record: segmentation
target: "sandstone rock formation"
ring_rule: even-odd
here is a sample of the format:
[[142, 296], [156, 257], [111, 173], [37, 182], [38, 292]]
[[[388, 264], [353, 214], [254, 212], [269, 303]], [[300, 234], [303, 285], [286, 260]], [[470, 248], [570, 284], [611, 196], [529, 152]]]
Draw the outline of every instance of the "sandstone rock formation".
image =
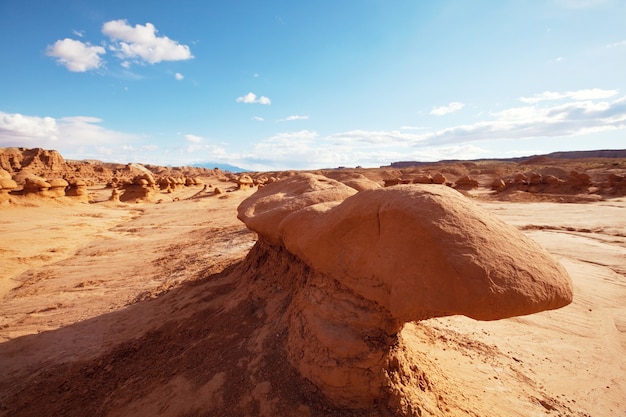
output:
[[445, 184], [447, 181], [446, 177], [441, 173], [436, 173], [432, 178], [432, 182], [435, 184]]
[[75, 197], [80, 200], [87, 202], [89, 199], [89, 193], [87, 187], [87, 185], [85, 181], [81, 179], [75, 179], [70, 182], [69, 186], [66, 190], [66, 196]]
[[39, 175], [49, 172], [58, 172], [65, 170], [65, 162], [63, 158], [57, 151], [51, 150], [46, 150], [39, 148], [28, 149], [24, 148], [5, 148], [0, 150], [0, 167], [10, 172], [17, 172], [26, 168], [33, 173]]
[[286, 262], [298, 264], [308, 272], [299, 274], [300, 284], [292, 289], [291, 305], [285, 318], [290, 325], [286, 349], [291, 363], [329, 398], [338, 404], [354, 407], [369, 407], [381, 401], [401, 407], [402, 392], [412, 379], [398, 376], [402, 368], [398, 334], [405, 322], [459, 314], [482, 320], [493, 320], [558, 308], [569, 304], [572, 299], [571, 282], [564, 268], [543, 249], [516, 229], [503, 223], [472, 203], [455, 190], [437, 185], [401, 185], [358, 192], [342, 183], [318, 175], [301, 174], [268, 185], [241, 203], [237, 216], [260, 236], [255, 250], [267, 253], [266, 259], [290, 258]]
[[249, 175], [245, 174], [243, 175], [242, 175], [237, 179], [238, 189], [243, 190], [250, 189], [254, 187], [254, 181]]
[[47, 196], [55, 198], [64, 197], [66, 193], [66, 188], [70, 185], [67, 181], [61, 178], [56, 178], [49, 181], [50, 187], [47, 193], [46, 192]]
[[148, 173], [144, 173], [134, 177], [131, 183], [125, 185], [123, 194], [121, 194], [119, 198], [121, 202], [150, 202], [155, 201], [157, 196], [156, 187], [156, 183], [152, 175]]
[[469, 176], [465, 175], [456, 180], [455, 185], [456, 188], [465, 190], [477, 188], [479, 186], [479, 182]]
[[39, 176], [33, 174], [29, 172], [22, 171], [19, 175], [14, 176], [14, 180], [18, 183], [22, 183], [23, 187], [22, 191], [24, 195], [30, 195], [47, 196], [47, 192], [50, 188], [50, 184], [43, 178]]
[[13, 190], [17, 188], [17, 183], [13, 180], [11, 176], [8, 172], [1, 168], [0, 169], [0, 202], [10, 201], [9, 193]]

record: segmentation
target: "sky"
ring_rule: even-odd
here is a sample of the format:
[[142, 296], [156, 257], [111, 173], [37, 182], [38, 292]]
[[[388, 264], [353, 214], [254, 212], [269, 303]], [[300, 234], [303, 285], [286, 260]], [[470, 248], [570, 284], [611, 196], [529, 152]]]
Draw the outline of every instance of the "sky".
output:
[[626, 148], [626, 0], [260, 0], [152, 1], [0, 0], [0, 147], [54, 148], [67, 159], [89, 159], [125, 163], [134, 162], [178, 166], [205, 162], [229, 164], [256, 171], [385, 166], [395, 161], [524, 157], [558, 151]]

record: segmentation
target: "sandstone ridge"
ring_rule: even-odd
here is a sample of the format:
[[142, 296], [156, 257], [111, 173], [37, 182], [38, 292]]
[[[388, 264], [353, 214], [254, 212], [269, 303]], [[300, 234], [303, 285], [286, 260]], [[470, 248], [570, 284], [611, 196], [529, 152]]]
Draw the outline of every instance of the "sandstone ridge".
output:
[[405, 415], [412, 408], [403, 395], [406, 385], [422, 379], [402, 374], [406, 369], [402, 362], [402, 339], [398, 335], [404, 323], [449, 315], [463, 315], [481, 320], [493, 320], [564, 307], [572, 301], [572, 284], [565, 269], [536, 243], [480, 208], [458, 192], [443, 185], [404, 185], [358, 191], [337, 181], [315, 174], [299, 174], [266, 186], [240, 204], [237, 217], [259, 235], [256, 252], [265, 252], [267, 260], [276, 259], [278, 253], [293, 257], [309, 271], [299, 285], [291, 286], [292, 300], [286, 316], [289, 332], [286, 349], [289, 360], [302, 376], [311, 381], [332, 401], [339, 405], [360, 408], [383, 402]]

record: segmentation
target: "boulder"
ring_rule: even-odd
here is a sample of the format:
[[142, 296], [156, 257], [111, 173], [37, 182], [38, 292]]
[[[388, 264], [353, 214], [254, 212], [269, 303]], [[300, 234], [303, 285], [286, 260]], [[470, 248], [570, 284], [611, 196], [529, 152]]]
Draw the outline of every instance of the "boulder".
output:
[[455, 187], [461, 189], [466, 189], [464, 190], [470, 189], [477, 188], [479, 185], [478, 181], [475, 180], [469, 176], [466, 175], [466, 176], [459, 177], [455, 183]]
[[501, 191], [505, 189], [506, 188], [506, 184], [502, 178], [494, 180], [491, 184], [491, 189], [495, 191]]
[[433, 179], [430, 175], [424, 174], [422, 175], [418, 175], [414, 177], [412, 183], [417, 184], [429, 184], [433, 183]]
[[447, 181], [446, 177], [441, 173], [436, 173], [432, 178], [432, 183], [437, 184], [445, 184]]

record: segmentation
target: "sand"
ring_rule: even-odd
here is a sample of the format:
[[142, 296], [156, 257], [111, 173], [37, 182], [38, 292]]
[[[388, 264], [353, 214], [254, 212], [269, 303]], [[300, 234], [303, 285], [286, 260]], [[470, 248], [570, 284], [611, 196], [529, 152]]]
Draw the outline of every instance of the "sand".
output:
[[[288, 365], [279, 346], [285, 334], [271, 334], [267, 321], [275, 307], [270, 301], [246, 292], [237, 277], [246, 272], [238, 265], [257, 239], [236, 217], [236, 206], [255, 190], [226, 192], [221, 196], [197, 193], [201, 188], [178, 191], [160, 204], [115, 204], [96, 199], [95, 204], [53, 203], [33, 200], [27, 205], [0, 208], [0, 416], [67, 415], [117, 416], [266, 415], [386, 415], [379, 409], [351, 410], [333, 407]], [[577, 204], [545, 202], [500, 202], [477, 200], [480, 205], [521, 230], [552, 253], [571, 274], [575, 291], [573, 304], [558, 310], [491, 322], [481, 322], [458, 316], [407, 324], [401, 334], [428, 376], [428, 388], [438, 400], [438, 415], [505, 416], [626, 416], [626, 201], [620, 198]]]

